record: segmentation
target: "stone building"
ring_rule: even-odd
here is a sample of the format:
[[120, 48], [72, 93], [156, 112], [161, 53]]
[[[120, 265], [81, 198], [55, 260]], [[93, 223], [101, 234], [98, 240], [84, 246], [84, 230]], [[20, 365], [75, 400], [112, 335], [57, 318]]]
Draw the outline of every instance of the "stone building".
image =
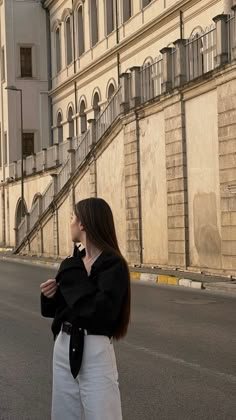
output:
[[[192, 0], [171, 1], [117, 0], [66, 0], [48, 0], [41, 2], [24, 2], [42, 8], [42, 16], [50, 28], [50, 41], [44, 51], [45, 66], [50, 62], [49, 108], [47, 103], [44, 108], [46, 119], [51, 123], [45, 138], [41, 127], [39, 137], [46, 140], [35, 153], [24, 158], [25, 178], [25, 216], [22, 220], [18, 217], [20, 205], [20, 164], [9, 159], [5, 170], [9, 172], [1, 184], [1, 219], [0, 241], [11, 246], [17, 245], [17, 251], [33, 254], [63, 256], [70, 252], [69, 222], [74, 202], [88, 196], [101, 196], [108, 200], [113, 209], [121, 248], [130, 263], [146, 266], [179, 267], [231, 274], [236, 267], [236, 219], [235, 120], [236, 107], [235, 56], [236, 37], [234, 1]], [[29, 102], [24, 105], [32, 109]]]

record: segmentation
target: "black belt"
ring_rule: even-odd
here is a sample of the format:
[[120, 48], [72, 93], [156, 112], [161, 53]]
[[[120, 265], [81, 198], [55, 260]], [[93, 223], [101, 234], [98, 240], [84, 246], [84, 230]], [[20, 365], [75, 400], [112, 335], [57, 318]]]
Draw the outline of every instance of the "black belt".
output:
[[[97, 335], [96, 332], [90, 332], [85, 329], [74, 326], [75, 329], [76, 327], [76, 334], [72, 334], [73, 326], [72, 324], [68, 323], [63, 323], [61, 329], [61, 331], [66, 333], [71, 336], [70, 337], [69, 354], [70, 366], [71, 372], [74, 378], [76, 378], [79, 372], [82, 363], [84, 344], [84, 336], [87, 335]], [[111, 337], [107, 335], [110, 339], [112, 338]]]
[[[63, 323], [62, 326], [61, 330], [69, 335], [71, 335], [72, 329], [72, 324], [67, 323]], [[84, 335], [91, 335], [93, 334], [88, 331], [89, 330], [84, 329], [80, 329], [78, 330], [83, 331]]]

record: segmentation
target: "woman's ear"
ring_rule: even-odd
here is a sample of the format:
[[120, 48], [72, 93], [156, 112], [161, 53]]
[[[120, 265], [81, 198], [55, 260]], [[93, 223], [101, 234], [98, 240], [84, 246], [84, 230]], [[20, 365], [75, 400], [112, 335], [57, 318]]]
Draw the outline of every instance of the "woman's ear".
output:
[[80, 231], [84, 231], [84, 228], [81, 222], [79, 221], [78, 225], [79, 223], [79, 227]]

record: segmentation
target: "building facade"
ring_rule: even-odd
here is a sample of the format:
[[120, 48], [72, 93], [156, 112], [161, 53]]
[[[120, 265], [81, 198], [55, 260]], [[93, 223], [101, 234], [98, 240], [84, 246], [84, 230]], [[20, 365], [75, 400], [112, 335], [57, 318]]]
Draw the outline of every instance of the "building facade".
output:
[[[43, 255], [65, 256], [70, 252], [69, 217], [75, 201], [88, 196], [101, 196], [109, 201], [114, 211], [121, 248], [130, 263], [147, 266], [180, 267], [230, 274], [236, 267], [236, 175], [234, 167], [236, 130], [234, 119], [236, 105], [234, 94], [236, 89], [234, 64], [236, 41], [234, 1], [177, 1], [99, 1], [93, 0], [77, 1], [45, 0], [40, 6], [50, 27], [50, 43], [51, 83], [49, 94], [50, 111], [45, 107], [52, 137], [50, 146], [25, 159], [25, 203], [26, 215], [22, 221], [19, 216], [20, 182], [18, 162], [9, 163], [9, 174], [13, 179], [6, 179], [1, 187], [1, 217], [4, 221], [0, 235], [1, 242], [13, 246], [17, 243], [19, 252]], [[48, 57], [45, 50], [45, 64]]]

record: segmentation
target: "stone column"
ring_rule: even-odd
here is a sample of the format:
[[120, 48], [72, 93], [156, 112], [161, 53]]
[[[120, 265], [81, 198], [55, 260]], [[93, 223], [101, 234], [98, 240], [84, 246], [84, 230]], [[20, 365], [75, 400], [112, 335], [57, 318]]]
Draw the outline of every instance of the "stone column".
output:
[[57, 143], [54, 144], [55, 148], [55, 165], [58, 166], [59, 164], [59, 144]]
[[175, 64], [175, 70], [174, 87], [179, 87], [185, 83], [187, 79], [186, 58], [186, 46], [185, 48], [186, 40], [184, 39], [179, 39], [174, 42], [174, 44], [176, 49], [176, 53], [174, 54]]
[[[231, 38], [231, 60], [235, 60], [236, 58], [236, 41], [235, 36], [232, 40]], [[234, 0], [234, 3], [232, 7], [232, 10], [234, 14], [234, 18], [232, 22], [233, 28], [233, 33], [236, 34], [236, 0]]]
[[58, 191], [58, 182], [57, 175], [58, 174], [55, 173], [51, 174], [53, 185], [53, 197], [55, 197], [57, 195]]
[[135, 264], [139, 265], [142, 264], [142, 238], [141, 215], [141, 208], [140, 177], [140, 170], [139, 165], [140, 161], [139, 156], [139, 122], [133, 118], [133, 121], [128, 124], [124, 127], [124, 146], [125, 186], [126, 212], [126, 220], [127, 232], [126, 243], [127, 259], [130, 264]]
[[53, 252], [54, 256], [59, 256], [60, 249], [59, 248], [59, 240], [58, 223], [58, 210], [56, 204], [54, 204], [53, 211], [53, 244], [54, 249]]
[[32, 172], [33, 174], [36, 173], [36, 153], [34, 153], [33, 156], [33, 163]]
[[47, 168], [47, 148], [43, 148], [42, 151], [43, 149], [43, 166], [42, 164], [43, 168], [43, 170], [44, 172]]
[[121, 101], [120, 108], [121, 113], [124, 113], [128, 112], [130, 103], [130, 82], [131, 74], [127, 73], [123, 73], [120, 75], [121, 93]]
[[161, 50], [160, 51], [163, 57], [163, 80], [161, 88], [163, 94], [167, 93], [172, 87], [172, 63], [173, 53], [172, 55], [173, 50], [172, 48], [166, 47]]
[[89, 123], [90, 136], [89, 149], [91, 149], [96, 142], [97, 138], [96, 140], [96, 120], [93, 118], [91, 118], [87, 120], [88, 125]]
[[168, 264], [176, 268], [179, 267], [186, 268], [189, 264], [188, 225], [188, 207], [187, 184], [186, 151], [185, 124], [185, 113], [184, 104], [179, 97], [177, 102], [165, 109], [165, 131], [166, 153], [167, 187], [167, 202], [168, 206], [167, 210], [168, 222]]
[[75, 171], [75, 151], [74, 149], [70, 149], [68, 150], [69, 158], [69, 164], [70, 170], [69, 168], [70, 173], [70, 177]]
[[17, 179], [18, 178], [17, 169], [17, 161], [12, 162], [14, 163], [14, 178]]
[[229, 17], [229, 15], [225, 14], [220, 14], [213, 18], [213, 20], [216, 24], [216, 49], [215, 66], [216, 68], [221, 66], [228, 62], [228, 26], [227, 21]]
[[91, 161], [89, 166], [90, 176], [90, 197], [97, 197], [97, 170], [96, 159], [93, 157]]
[[130, 69], [131, 73], [130, 94], [130, 102], [131, 108], [134, 108], [138, 106], [141, 102], [141, 85], [140, 68], [139, 66], [135, 66], [131, 68]]

